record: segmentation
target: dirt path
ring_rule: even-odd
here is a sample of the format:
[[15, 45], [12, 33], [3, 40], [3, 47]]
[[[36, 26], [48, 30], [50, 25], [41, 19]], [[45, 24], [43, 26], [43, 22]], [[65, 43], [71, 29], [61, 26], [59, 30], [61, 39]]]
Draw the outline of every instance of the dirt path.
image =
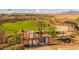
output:
[[49, 46], [41, 46], [43, 47], [31, 48], [25, 48], [25, 50], [51, 50], [51, 47]]
[[25, 50], [79, 50], [79, 44], [60, 44], [58, 45], [46, 46], [34, 48], [25, 48]]

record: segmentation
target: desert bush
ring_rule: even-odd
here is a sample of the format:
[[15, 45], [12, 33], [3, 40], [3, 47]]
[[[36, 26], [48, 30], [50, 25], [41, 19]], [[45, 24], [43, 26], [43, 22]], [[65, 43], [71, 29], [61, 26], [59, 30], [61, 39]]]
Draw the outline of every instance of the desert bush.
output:
[[12, 35], [12, 39], [10, 40], [9, 45], [11, 45], [20, 44], [21, 42], [21, 36], [15, 33]]
[[1, 44], [0, 46], [0, 50], [4, 49], [3, 48], [7, 47], [7, 44]]
[[53, 37], [55, 37], [58, 33], [54, 30], [57, 29], [53, 26], [49, 28], [48, 34], [52, 36]]
[[1, 44], [0, 46], [0, 50], [1, 50], [10, 46], [8, 43], [6, 44]]

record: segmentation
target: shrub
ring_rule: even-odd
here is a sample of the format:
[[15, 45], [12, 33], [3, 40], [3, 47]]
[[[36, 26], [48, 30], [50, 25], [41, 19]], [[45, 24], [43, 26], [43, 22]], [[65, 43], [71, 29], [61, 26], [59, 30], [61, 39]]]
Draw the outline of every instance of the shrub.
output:
[[13, 34], [12, 38], [9, 43], [9, 45], [20, 44], [21, 40], [21, 36], [16, 34]]
[[57, 35], [58, 33], [54, 30], [57, 28], [54, 27], [50, 27], [48, 33], [50, 35], [53, 37]]

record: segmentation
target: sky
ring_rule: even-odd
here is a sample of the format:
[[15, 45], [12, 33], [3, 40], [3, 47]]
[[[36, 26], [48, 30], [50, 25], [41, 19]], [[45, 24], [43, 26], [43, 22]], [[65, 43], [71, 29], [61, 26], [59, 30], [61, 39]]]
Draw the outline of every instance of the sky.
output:
[[79, 9], [0, 9], [0, 13], [59, 13], [71, 11], [79, 11]]

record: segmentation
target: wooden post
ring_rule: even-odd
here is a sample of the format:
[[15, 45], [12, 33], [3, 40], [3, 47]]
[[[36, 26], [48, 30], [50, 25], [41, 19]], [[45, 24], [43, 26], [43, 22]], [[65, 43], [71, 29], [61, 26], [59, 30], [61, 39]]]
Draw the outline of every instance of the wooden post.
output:
[[1, 38], [0, 40], [0, 44], [3, 44], [1, 42]]
[[3, 35], [1, 33], [0, 38], [0, 44], [2, 44]]
[[40, 38], [38, 38], [38, 47], [40, 44]]
[[7, 40], [5, 36], [3, 36], [2, 41], [2, 43], [7, 43]]
[[27, 37], [28, 35], [27, 42], [28, 47], [29, 47], [29, 43], [30, 39], [29, 41], [30, 37], [30, 33], [28, 33]]
[[5, 43], [9, 42], [8, 41], [7, 37], [5, 35]]
[[48, 38], [45, 39], [45, 44], [48, 45]]
[[30, 35], [31, 34], [27, 33], [27, 45], [29, 49], [29, 39]]
[[28, 49], [29, 47], [29, 40], [28, 38], [27, 43]]
[[23, 40], [25, 39], [24, 29], [23, 31], [22, 29]]
[[49, 40], [50, 38], [48, 36], [48, 46], [49, 44]]
[[31, 39], [32, 42], [31, 43], [33, 48], [33, 39]]
[[31, 33], [33, 34], [32, 45], [33, 47], [34, 45], [33, 41], [35, 40], [35, 33]]

